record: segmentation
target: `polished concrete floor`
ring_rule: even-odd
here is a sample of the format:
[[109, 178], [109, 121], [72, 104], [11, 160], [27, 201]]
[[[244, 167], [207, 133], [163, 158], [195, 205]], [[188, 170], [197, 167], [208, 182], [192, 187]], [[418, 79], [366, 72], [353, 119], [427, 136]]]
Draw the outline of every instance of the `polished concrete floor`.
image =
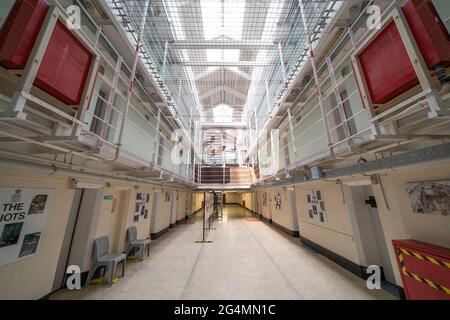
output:
[[199, 244], [194, 242], [201, 239], [201, 222], [178, 225], [159, 239], [151, 242], [150, 257], [142, 262], [134, 261], [128, 263], [125, 277], [109, 288], [104, 285], [94, 285], [82, 290], [61, 290], [52, 295], [51, 299], [353, 299], [395, 299], [392, 295], [382, 290], [368, 290], [364, 281], [321, 255], [301, 245], [300, 240], [288, 236], [260, 221], [251, 221], [249, 212], [237, 206], [225, 207], [223, 219], [213, 223], [214, 230], [209, 231], [208, 238], [212, 243]]

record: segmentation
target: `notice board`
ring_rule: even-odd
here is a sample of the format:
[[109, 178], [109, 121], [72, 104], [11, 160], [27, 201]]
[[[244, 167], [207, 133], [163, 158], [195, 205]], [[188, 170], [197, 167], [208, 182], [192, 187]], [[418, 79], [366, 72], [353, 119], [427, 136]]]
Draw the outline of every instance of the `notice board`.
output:
[[0, 266], [15, 262], [38, 254], [39, 247], [46, 223], [49, 209], [52, 199], [53, 189], [24, 188], [8, 188], [2, 187], [0, 190]]

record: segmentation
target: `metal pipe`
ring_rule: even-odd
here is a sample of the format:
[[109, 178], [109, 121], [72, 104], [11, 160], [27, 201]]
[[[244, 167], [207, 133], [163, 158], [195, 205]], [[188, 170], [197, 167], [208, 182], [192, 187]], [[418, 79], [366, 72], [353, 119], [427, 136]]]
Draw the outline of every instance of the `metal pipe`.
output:
[[320, 109], [326, 134], [327, 142], [329, 149], [331, 157], [331, 158], [335, 159], [333, 148], [331, 144], [332, 144], [330, 132], [326, 115], [323, 104], [322, 97], [321, 89], [319, 83], [319, 79], [315, 62], [315, 56], [312, 45], [311, 38], [310, 41], [310, 59], [314, 77], [317, 88], [317, 92], [318, 96]]
[[[21, 170], [31, 170], [46, 173], [50, 175], [84, 178], [89, 179], [101, 178], [110, 180], [114, 180], [118, 182], [135, 182], [156, 185], [160, 185], [142, 178], [132, 177], [118, 173], [116, 173], [99, 169], [91, 169], [84, 167], [49, 159], [44, 159], [37, 157], [28, 156], [13, 152], [0, 150], [0, 154], [5, 158], [1, 158], [0, 165], [0, 170], [4, 165]], [[27, 161], [34, 161], [32, 163]], [[6, 158], [11, 158], [11, 160], [7, 159]]]
[[44, 142], [39, 141], [29, 138], [17, 135], [6, 131], [0, 130], [0, 134], [3, 135], [19, 140], [30, 143], [45, 147], [51, 149], [62, 152], [66, 154], [73, 154], [87, 159], [92, 160], [102, 161], [103, 159], [96, 157], [87, 155], [83, 153], [79, 152], [73, 151], [69, 149], [57, 146]]

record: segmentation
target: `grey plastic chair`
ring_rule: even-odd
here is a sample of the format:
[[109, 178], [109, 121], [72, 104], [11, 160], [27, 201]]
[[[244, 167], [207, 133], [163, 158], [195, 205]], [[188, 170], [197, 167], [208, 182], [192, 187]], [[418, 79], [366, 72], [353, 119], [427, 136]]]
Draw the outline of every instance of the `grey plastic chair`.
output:
[[126, 240], [126, 256], [128, 256], [133, 248], [135, 248], [139, 250], [139, 259], [142, 261], [144, 258], [144, 254], [145, 248], [147, 245], [147, 256], [149, 256], [150, 252], [150, 246], [149, 248], [150, 240], [146, 239], [137, 239], [137, 231], [136, 227], [132, 226], [127, 229]]
[[100, 267], [106, 267], [108, 271], [108, 285], [112, 287], [112, 284], [116, 269], [118, 263], [122, 262], [122, 277], [124, 277], [126, 265], [126, 255], [123, 253], [117, 253], [109, 254], [109, 239], [106, 235], [94, 240], [94, 258], [95, 260], [92, 265], [88, 275], [85, 286], [87, 288], [96, 270]]

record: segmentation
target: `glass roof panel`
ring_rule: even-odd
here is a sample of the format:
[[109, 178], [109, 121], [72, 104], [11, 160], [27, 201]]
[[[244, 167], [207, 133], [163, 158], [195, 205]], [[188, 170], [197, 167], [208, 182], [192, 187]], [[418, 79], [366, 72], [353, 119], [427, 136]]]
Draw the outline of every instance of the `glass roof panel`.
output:
[[[144, 62], [161, 80], [162, 86], [178, 111], [177, 117], [182, 117], [185, 124], [191, 121], [213, 121], [215, 107], [226, 104], [232, 108], [232, 121], [244, 122], [251, 118], [261, 128], [291, 81], [290, 77], [307, 59], [309, 40], [315, 43], [333, 17], [333, 13], [340, 2], [336, 0], [151, 0], [143, 36], [141, 56]], [[107, 0], [125, 30], [135, 38], [147, 0]]]

